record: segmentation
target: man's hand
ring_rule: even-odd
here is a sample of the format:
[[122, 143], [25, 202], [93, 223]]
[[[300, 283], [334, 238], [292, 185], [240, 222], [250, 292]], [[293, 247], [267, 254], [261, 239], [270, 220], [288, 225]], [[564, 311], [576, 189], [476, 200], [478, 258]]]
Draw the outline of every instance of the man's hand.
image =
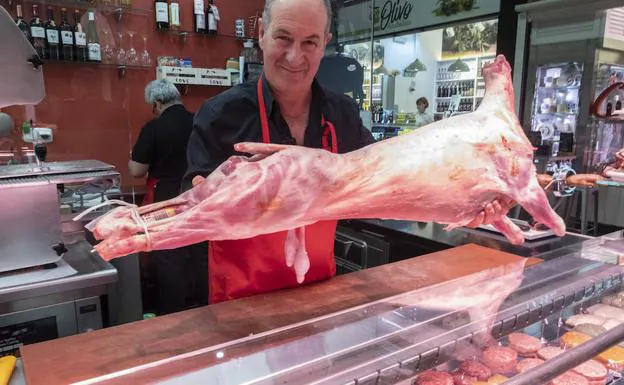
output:
[[204, 182], [205, 178], [199, 175], [196, 175], [192, 180], [192, 186], [194, 187]]
[[553, 179], [551, 175], [545, 174], [537, 174], [538, 182], [541, 188], [546, 189], [551, 187], [551, 185], [550, 185]]
[[484, 210], [480, 213], [477, 216], [474, 220], [465, 226], [471, 228], [476, 228], [482, 225], [489, 225], [505, 216], [509, 210], [513, 206], [506, 204], [501, 204], [497, 199], [492, 202], [487, 204]]
[[572, 175], [566, 178], [566, 182], [568, 185], [576, 187], [594, 187], [597, 181], [606, 179], [600, 175], [596, 174], [578, 174], [576, 175]]

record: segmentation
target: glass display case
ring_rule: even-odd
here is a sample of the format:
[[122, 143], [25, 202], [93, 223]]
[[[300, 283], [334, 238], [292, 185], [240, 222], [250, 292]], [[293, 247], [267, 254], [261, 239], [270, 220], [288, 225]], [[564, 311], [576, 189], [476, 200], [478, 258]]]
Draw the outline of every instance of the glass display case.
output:
[[531, 138], [534, 145], [538, 148], [537, 155], [555, 157], [561, 155], [569, 155], [574, 153], [575, 136], [578, 124], [579, 112], [580, 91], [582, 84], [583, 64], [578, 61], [537, 66], [536, 80], [531, 123]]
[[[103, 384], [149, 383], [154, 384], [327, 384], [350, 385], [418, 384], [434, 370], [437, 377], [474, 377], [472, 367], [482, 371], [478, 376], [485, 383], [499, 383], [515, 376], [530, 355], [539, 355], [543, 348], [561, 353], [565, 365], [553, 366], [550, 358], [544, 358], [543, 366], [551, 377], [542, 383], [532, 378], [517, 383], [534, 385], [544, 383], [579, 365], [578, 357], [597, 357], [589, 364], [597, 375], [592, 384], [606, 383], [624, 372], [624, 348], [615, 346], [603, 354], [588, 355], [576, 346], [579, 340], [587, 341], [585, 348], [600, 343], [614, 346], [621, 340], [612, 335], [624, 332], [624, 303], [623, 281], [624, 267], [619, 265], [619, 254], [624, 251], [623, 234], [617, 233], [603, 238], [589, 240], [584, 246], [567, 249], [565, 255], [524, 269], [523, 260], [439, 284], [370, 303], [282, 328], [213, 346], [90, 379], [84, 383]], [[613, 312], [612, 331], [599, 324], [605, 309]], [[579, 328], [579, 316], [583, 316], [590, 325]], [[528, 369], [518, 377], [529, 375], [536, 369]]]
[[587, 168], [595, 172], [600, 172], [605, 166], [615, 162], [615, 153], [619, 150], [624, 147], [624, 118], [622, 106], [622, 100], [624, 97], [624, 90], [620, 89], [616, 89], [606, 95], [603, 101], [597, 100], [608, 88], [617, 83], [624, 82], [624, 66], [603, 63], [598, 65], [598, 69], [596, 73], [595, 88], [595, 114], [590, 117], [590, 142]]

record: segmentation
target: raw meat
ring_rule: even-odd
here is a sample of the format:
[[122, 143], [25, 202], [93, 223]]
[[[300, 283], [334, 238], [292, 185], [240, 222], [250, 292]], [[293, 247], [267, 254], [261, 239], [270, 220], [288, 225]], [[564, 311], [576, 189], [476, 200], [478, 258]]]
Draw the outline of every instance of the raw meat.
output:
[[609, 330], [621, 324], [621, 322], [617, 320], [611, 319], [607, 319], [602, 325], [605, 329]]
[[624, 323], [624, 310], [619, 308], [603, 304], [597, 304], [587, 308], [587, 313], [607, 319], [613, 319]]
[[535, 357], [536, 353], [542, 347], [542, 343], [540, 339], [531, 336], [523, 333], [511, 333], [508, 337], [509, 342], [509, 346], [517, 352], [520, 356], [525, 357]]
[[449, 373], [445, 372], [440, 372], [431, 370], [422, 373], [417, 376], [415, 383], [417, 385], [454, 385], [453, 378]]
[[552, 380], [552, 385], [589, 385], [588, 380], [584, 377], [580, 375], [573, 372], [567, 372]]
[[474, 385], [474, 383], [478, 381], [478, 379], [474, 377], [468, 375], [463, 372], [459, 371], [455, 373], [454, 372], [453, 377], [454, 385]]
[[[489, 203], [498, 200], [506, 210], [516, 201], [539, 222], [552, 229], [559, 237], [565, 234], [565, 222], [551, 209], [545, 193], [539, 186], [533, 161], [533, 149], [515, 115], [510, 66], [503, 56], [498, 56], [494, 62], [483, 69], [487, 91], [477, 111], [436, 122], [411, 133], [379, 142], [346, 154], [334, 154], [324, 150], [294, 146], [254, 143], [240, 143], [233, 146], [238, 153], [255, 154], [252, 158], [241, 156], [231, 157], [197, 186], [173, 199], [141, 207], [119, 207], [88, 225], [96, 239], [103, 241], [96, 246], [97, 252], [106, 260], [142, 251], [170, 249], [209, 240], [243, 239], [259, 235], [287, 230], [291, 232], [286, 245], [286, 262], [294, 267], [299, 279], [303, 280], [308, 264], [303, 238], [305, 226], [319, 221], [352, 218], [372, 218], [425, 221], [447, 224], [449, 229], [467, 225], [477, 217]], [[504, 215], [492, 222], [514, 245], [524, 242], [523, 232]], [[169, 218], [147, 223], [140, 216], [165, 208], [174, 208], [177, 214]]]
[[522, 373], [533, 368], [538, 366], [545, 362], [544, 360], [537, 358], [528, 358], [519, 362], [516, 366], [516, 370], [518, 373]]
[[616, 307], [622, 309], [624, 309], [624, 296], [618, 295], [612, 295], [610, 296], [604, 297], [601, 302], [608, 305]]
[[574, 327], [581, 324], [588, 324], [601, 325], [605, 322], [605, 318], [596, 315], [588, 314], [578, 314], [570, 317], [565, 321], [566, 325], [571, 326], [569, 327]]
[[517, 353], [509, 347], [497, 346], [495, 347], [490, 347], [484, 351], [482, 359], [484, 364], [494, 372], [492, 373], [501, 374], [513, 373], [517, 363]]
[[607, 377], [608, 373], [607, 369], [600, 363], [594, 360], [590, 360], [578, 366], [573, 369], [574, 372], [583, 376], [592, 382], [597, 381], [605, 381]]
[[564, 350], [558, 347], [550, 346], [542, 348], [538, 352], [538, 356], [540, 359], [547, 360], [551, 359], [565, 352], [564, 351]]
[[582, 323], [577, 325], [576, 325], [573, 330], [574, 331], [581, 333], [586, 334], [593, 337], [597, 336], [607, 331], [607, 330], [604, 326], [600, 325], [586, 323]]
[[491, 370], [486, 366], [476, 360], [468, 360], [461, 363], [459, 367], [460, 371], [470, 377], [474, 377], [479, 380], [483, 381], [487, 379], [492, 376]]

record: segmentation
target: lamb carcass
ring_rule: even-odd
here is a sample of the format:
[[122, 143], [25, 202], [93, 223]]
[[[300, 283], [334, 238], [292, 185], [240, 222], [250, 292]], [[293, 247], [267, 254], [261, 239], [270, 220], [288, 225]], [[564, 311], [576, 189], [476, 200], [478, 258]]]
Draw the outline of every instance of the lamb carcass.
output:
[[[242, 239], [268, 233], [289, 230], [285, 247], [286, 263], [294, 268], [301, 283], [309, 265], [304, 242], [304, 227], [317, 221], [352, 218], [375, 218], [439, 222], [451, 229], [468, 224], [492, 201], [517, 202], [540, 223], [552, 229], [559, 237], [565, 234], [564, 222], [551, 208], [544, 191], [539, 186], [533, 162], [532, 147], [515, 116], [510, 66], [502, 55], [483, 70], [487, 90], [481, 105], [475, 112], [443, 120], [419, 129], [410, 134], [389, 139], [346, 154], [333, 154], [327, 151], [302, 147], [255, 143], [238, 143], [234, 148], [241, 153], [256, 154], [252, 157], [232, 156], [197, 186], [173, 199], [138, 208], [118, 207], [87, 226], [101, 243], [96, 246], [98, 253], [107, 260], [135, 252], [175, 248], [208, 240]], [[524, 240], [521, 230], [505, 216], [492, 224], [516, 245]], [[176, 215], [153, 221], [150, 216], [159, 216], [163, 209]]]

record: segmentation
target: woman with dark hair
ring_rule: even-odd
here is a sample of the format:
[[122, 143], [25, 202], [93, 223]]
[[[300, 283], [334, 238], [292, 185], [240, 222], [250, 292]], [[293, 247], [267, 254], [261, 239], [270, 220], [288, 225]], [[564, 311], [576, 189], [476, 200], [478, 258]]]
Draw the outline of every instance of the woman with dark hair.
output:
[[416, 102], [417, 107], [417, 111], [415, 115], [415, 127], [421, 127], [430, 124], [434, 122], [434, 117], [425, 110], [430, 106], [428, 100], [424, 97], [420, 97]]

